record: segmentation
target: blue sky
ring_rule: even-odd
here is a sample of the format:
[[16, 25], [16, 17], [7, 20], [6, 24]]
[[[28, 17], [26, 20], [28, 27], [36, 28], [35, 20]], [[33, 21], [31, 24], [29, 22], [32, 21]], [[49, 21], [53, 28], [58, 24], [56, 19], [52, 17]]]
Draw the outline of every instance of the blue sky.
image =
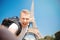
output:
[[[37, 26], [42, 36], [48, 35], [52, 35], [58, 31], [60, 30], [60, 1], [58, 0], [34, 0], [34, 14]], [[19, 16], [22, 9], [26, 9], [30, 10], [31, 8], [31, 6], [32, 0], [0, 0], [0, 25], [2, 21], [4, 18], [16, 16], [20, 17]]]

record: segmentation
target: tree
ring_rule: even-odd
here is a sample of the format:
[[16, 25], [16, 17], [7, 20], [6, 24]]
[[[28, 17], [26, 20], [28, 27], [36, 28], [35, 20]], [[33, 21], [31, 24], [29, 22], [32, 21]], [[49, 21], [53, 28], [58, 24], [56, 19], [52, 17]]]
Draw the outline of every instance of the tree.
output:
[[60, 40], [60, 31], [59, 31], [55, 33], [55, 40]]
[[45, 36], [44, 39], [47, 40], [53, 40], [55, 39], [51, 36]]

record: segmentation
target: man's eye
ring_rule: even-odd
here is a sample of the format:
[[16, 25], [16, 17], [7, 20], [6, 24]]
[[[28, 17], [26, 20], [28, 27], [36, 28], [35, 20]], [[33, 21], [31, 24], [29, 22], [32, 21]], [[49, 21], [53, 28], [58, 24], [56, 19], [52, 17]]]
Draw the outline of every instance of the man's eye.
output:
[[29, 20], [29, 18], [26, 18], [26, 20]]
[[23, 18], [22, 18], [23, 20], [25, 19]]

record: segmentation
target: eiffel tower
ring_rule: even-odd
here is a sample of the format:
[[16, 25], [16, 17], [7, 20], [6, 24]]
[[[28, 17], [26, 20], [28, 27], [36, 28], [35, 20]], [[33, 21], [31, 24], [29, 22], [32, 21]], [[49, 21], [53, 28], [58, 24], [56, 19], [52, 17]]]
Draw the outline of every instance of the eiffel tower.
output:
[[36, 24], [34, 16], [34, 0], [32, 0], [31, 10], [31, 14], [29, 15], [31, 15], [31, 19], [30, 23], [32, 24], [32, 27], [29, 27], [28, 32], [27, 31], [26, 35], [29, 34], [33, 34], [35, 36], [36, 40], [40, 39], [41, 38], [42, 38], [40, 33], [39, 32], [39, 31]]

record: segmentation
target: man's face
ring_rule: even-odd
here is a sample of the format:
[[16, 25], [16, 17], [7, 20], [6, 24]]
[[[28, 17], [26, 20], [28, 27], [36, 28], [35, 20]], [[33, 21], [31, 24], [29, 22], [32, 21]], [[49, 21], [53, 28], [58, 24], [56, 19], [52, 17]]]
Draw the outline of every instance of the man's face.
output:
[[20, 21], [23, 27], [25, 27], [29, 25], [30, 19], [30, 15], [29, 14], [25, 14], [23, 11], [21, 14]]

